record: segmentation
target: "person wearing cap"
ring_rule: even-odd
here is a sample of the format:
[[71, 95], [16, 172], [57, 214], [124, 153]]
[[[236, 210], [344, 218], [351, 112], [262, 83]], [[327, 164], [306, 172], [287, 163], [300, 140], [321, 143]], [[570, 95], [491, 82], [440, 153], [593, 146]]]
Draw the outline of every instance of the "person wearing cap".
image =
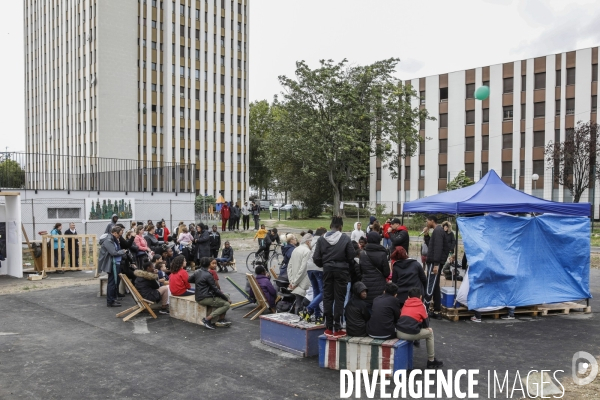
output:
[[372, 231], [367, 234], [367, 243], [364, 249], [360, 253], [359, 261], [362, 277], [362, 282], [366, 285], [368, 292], [365, 302], [369, 311], [372, 308], [373, 300], [384, 292], [386, 285], [386, 279], [390, 274], [390, 266], [388, 261], [386, 249], [380, 244], [381, 238], [378, 232]]
[[310, 246], [313, 235], [309, 234], [306, 234], [300, 238], [300, 245], [293, 250], [288, 265], [287, 272], [289, 283], [289, 288], [296, 297], [295, 307], [295, 313], [299, 314], [302, 308], [302, 304], [307, 291], [311, 284], [310, 280], [308, 277], [307, 264], [311, 254]]
[[409, 251], [409, 235], [408, 231], [406, 227], [402, 225], [400, 219], [394, 218], [390, 221], [390, 225], [386, 232], [384, 232], [384, 236], [386, 235], [391, 241], [391, 246], [393, 249], [401, 245], [405, 250], [408, 255]]
[[113, 226], [114, 227], [118, 220], [118, 216], [117, 214], [113, 214], [111, 220], [107, 226], [104, 233], [107, 234], [111, 234], [112, 230]]

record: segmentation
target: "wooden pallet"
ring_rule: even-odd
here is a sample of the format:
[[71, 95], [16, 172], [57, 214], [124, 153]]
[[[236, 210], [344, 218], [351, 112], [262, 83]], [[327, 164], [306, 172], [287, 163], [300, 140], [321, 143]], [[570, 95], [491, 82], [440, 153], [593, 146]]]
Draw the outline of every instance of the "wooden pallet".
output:
[[541, 312], [543, 316], [552, 315], [567, 315], [571, 312], [587, 313], [591, 313], [591, 306], [586, 306], [588, 305], [572, 302], [562, 302], [564, 303], [544, 304], [537, 306]]
[[[443, 317], [451, 321], [455, 322], [461, 319], [469, 318], [475, 315], [475, 312], [464, 307], [453, 308], [449, 308], [442, 306], [441, 311]], [[528, 316], [536, 317], [539, 315], [540, 311], [537, 306], [529, 306], [527, 307], [517, 307], [514, 311], [514, 313]], [[508, 315], [508, 309], [504, 308], [499, 310], [480, 313], [483, 317], [491, 317], [498, 320], [501, 316]]]

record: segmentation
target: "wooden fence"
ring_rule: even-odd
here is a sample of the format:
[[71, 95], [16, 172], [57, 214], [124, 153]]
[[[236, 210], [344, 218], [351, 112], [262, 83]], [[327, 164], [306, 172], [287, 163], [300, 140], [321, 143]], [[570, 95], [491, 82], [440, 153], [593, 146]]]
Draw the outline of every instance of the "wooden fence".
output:
[[[98, 255], [97, 236], [89, 234], [65, 235], [47, 235], [42, 235], [42, 264], [43, 272], [53, 272], [61, 270], [66, 271], [97, 270], [98, 260]], [[61, 255], [61, 241], [64, 241], [64, 263]], [[55, 256], [54, 242], [58, 240], [58, 255]], [[73, 254], [68, 253], [70, 248]]]

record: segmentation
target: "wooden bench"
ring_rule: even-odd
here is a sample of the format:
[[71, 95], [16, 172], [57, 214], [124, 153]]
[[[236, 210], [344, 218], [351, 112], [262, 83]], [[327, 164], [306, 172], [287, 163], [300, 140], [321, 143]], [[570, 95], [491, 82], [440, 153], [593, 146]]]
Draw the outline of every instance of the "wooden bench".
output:
[[224, 264], [225, 267], [230, 267], [235, 271], [237, 272], [236, 262], [235, 257], [233, 260], [229, 262]]
[[106, 275], [99, 277], [99, 290], [98, 297], [105, 297], [107, 293], [107, 290], [108, 276]]
[[155, 320], [157, 317], [153, 310], [149, 306], [155, 303], [143, 298], [131, 282], [127, 276], [123, 274], [119, 274], [119, 276], [125, 284], [129, 290], [136, 304], [135, 306], [128, 309], [117, 314], [116, 313], [116, 317], [121, 317], [125, 316], [122, 321], [125, 322], [143, 311], [147, 311]]
[[299, 356], [306, 357], [315, 356], [319, 354], [319, 337], [325, 332], [325, 325], [318, 325], [301, 320], [298, 316], [290, 313], [278, 313], [260, 317], [260, 339], [262, 343]]
[[201, 305], [195, 301], [195, 295], [190, 295], [188, 296], [171, 296], [169, 300], [169, 308], [171, 317], [192, 323], [202, 325], [202, 319], [207, 317], [212, 311], [212, 307], [208, 307]]
[[411, 369], [413, 368], [413, 343], [408, 341], [397, 339], [384, 340], [374, 339], [370, 337], [352, 337], [348, 336], [340, 338], [329, 337], [322, 334], [319, 338], [319, 367], [338, 370], [347, 369], [351, 371], [366, 370], [371, 374], [374, 370], [389, 369], [393, 371]]

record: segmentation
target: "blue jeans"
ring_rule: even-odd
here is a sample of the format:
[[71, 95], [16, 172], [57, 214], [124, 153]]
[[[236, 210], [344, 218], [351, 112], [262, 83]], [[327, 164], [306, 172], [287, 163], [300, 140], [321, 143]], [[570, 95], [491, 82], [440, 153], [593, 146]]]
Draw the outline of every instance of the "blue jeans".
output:
[[307, 307], [308, 313], [314, 313], [317, 318], [321, 316], [321, 311], [319, 305], [322, 301], [323, 297], [323, 271], [309, 270], [308, 275], [313, 291], [313, 299]]
[[383, 238], [383, 244], [384, 248], [388, 249], [390, 248], [392, 244], [391, 239], [387, 238]]
[[227, 258], [216, 258], [217, 263], [224, 263], [224, 264], [229, 262], [229, 259]]

